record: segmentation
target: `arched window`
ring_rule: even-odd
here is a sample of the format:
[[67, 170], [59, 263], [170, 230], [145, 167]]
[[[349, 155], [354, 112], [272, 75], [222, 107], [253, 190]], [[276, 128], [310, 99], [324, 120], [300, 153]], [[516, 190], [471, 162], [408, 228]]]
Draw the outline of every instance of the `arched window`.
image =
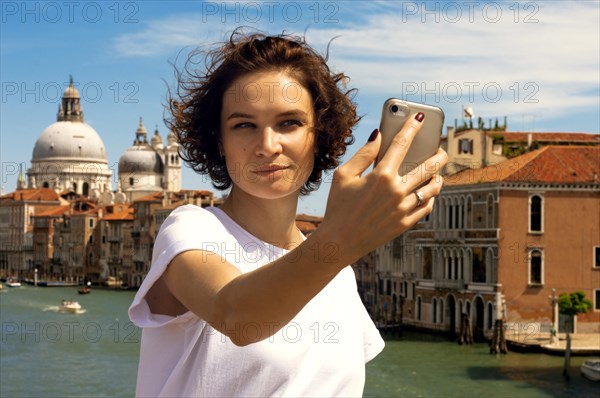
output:
[[529, 202], [529, 232], [543, 232], [543, 223], [542, 212], [543, 200], [540, 195], [531, 195]]
[[490, 302], [488, 302], [487, 309], [487, 329], [490, 330], [493, 328], [493, 310], [492, 303]]
[[131, 177], [129, 179], [129, 185], [132, 186], [134, 185], [134, 179], [135, 178]]
[[83, 190], [82, 194], [85, 196], [88, 196], [89, 194], [89, 184], [86, 182], [84, 182], [83, 185]]
[[541, 250], [537, 249], [530, 250], [529, 261], [529, 285], [543, 285], [543, 258]]
[[49, 188], [49, 184], [47, 181], [43, 183], [43, 188]]

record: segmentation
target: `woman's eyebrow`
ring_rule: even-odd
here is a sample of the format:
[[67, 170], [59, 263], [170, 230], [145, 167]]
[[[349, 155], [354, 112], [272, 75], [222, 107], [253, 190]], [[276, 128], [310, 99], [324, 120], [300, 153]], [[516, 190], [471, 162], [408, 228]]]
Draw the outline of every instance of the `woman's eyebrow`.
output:
[[308, 118], [308, 114], [306, 112], [299, 109], [297, 109], [293, 110], [287, 111], [277, 114], [277, 117], [286, 116], [296, 116], [296, 115]]
[[244, 113], [238, 112], [234, 112], [228, 116], [226, 120], [229, 120], [235, 118], [247, 118], [251, 119], [255, 118], [252, 115]]

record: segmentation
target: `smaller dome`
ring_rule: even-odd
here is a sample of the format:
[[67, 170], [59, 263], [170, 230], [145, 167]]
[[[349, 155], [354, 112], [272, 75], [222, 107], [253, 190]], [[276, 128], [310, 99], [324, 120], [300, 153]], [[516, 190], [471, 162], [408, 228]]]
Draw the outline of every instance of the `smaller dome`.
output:
[[162, 160], [158, 153], [149, 146], [147, 145], [134, 145], [127, 150], [121, 157], [119, 161], [119, 174], [128, 173], [146, 173], [163, 174], [164, 169]]
[[156, 148], [158, 147], [162, 148], [162, 139], [160, 135], [157, 126], [154, 133], [154, 134], [151, 140], [151, 145]]
[[64, 92], [63, 98], [80, 98], [78, 90], [71, 84]]
[[63, 98], [79, 98], [79, 94], [78, 90], [74, 87], [73, 82], [73, 78], [74, 77], [70, 76], [70, 81], [69, 85], [65, 91], [64, 92]]
[[141, 134], [146, 135], [147, 133], [147, 131], [144, 125], [143, 124], [141, 117], [140, 119], [140, 123], [137, 130], [136, 129], [136, 134]]

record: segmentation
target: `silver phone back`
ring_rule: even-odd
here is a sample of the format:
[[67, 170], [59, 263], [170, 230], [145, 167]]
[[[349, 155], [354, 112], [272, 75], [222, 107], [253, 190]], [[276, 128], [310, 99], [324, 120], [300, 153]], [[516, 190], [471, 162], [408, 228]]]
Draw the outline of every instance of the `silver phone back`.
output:
[[[382, 136], [382, 141], [380, 150], [376, 160], [377, 164], [387, 150], [396, 134], [400, 131], [407, 119], [422, 111], [425, 115], [423, 127], [415, 137], [404, 160], [401, 165], [399, 171], [399, 175], [405, 175], [437, 152], [440, 145], [440, 141], [444, 120], [444, 113], [441, 108], [425, 104], [416, 103], [393, 98], [390, 98], [384, 103], [382, 111], [381, 121], [379, 129]], [[397, 106], [398, 112], [393, 112], [394, 106]]]

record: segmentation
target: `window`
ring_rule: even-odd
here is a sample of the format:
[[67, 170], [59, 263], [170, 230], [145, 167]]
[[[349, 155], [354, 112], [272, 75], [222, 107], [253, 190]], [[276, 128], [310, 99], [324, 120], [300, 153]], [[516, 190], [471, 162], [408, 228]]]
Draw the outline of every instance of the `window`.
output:
[[593, 263], [595, 268], [600, 268], [600, 246], [595, 246], [594, 249], [594, 261]]
[[129, 185], [132, 186], [134, 185], [134, 179], [135, 178], [131, 177], [129, 179]]
[[530, 252], [529, 261], [529, 285], [543, 285], [543, 262], [542, 253], [539, 249], [535, 249]]
[[473, 154], [473, 140], [467, 139], [460, 139], [458, 142], [459, 146], [458, 150], [459, 154]]
[[596, 311], [600, 311], [600, 289], [595, 289], [594, 292], [594, 310]]
[[494, 222], [494, 198], [492, 194], [488, 195], [487, 208], [487, 227], [489, 228], [493, 228], [495, 223]]
[[91, 218], [89, 220], [89, 228], [93, 228], [94, 226], [94, 220], [95, 219]]
[[420, 295], [417, 299], [417, 320], [420, 321], [421, 319], [421, 299]]
[[422, 275], [423, 279], [432, 279], [432, 271], [433, 265], [432, 252], [431, 248], [423, 248], [422, 255]]
[[476, 283], [485, 283], [487, 278], [486, 277], [486, 265], [484, 259], [483, 248], [479, 247], [472, 248], [472, 281]]
[[433, 298], [433, 322], [434, 324], [437, 323], [437, 299], [435, 298]]
[[543, 232], [543, 228], [542, 211], [543, 201], [541, 196], [537, 195], [530, 196], [529, 211], [530, 215], [529, 232]]

